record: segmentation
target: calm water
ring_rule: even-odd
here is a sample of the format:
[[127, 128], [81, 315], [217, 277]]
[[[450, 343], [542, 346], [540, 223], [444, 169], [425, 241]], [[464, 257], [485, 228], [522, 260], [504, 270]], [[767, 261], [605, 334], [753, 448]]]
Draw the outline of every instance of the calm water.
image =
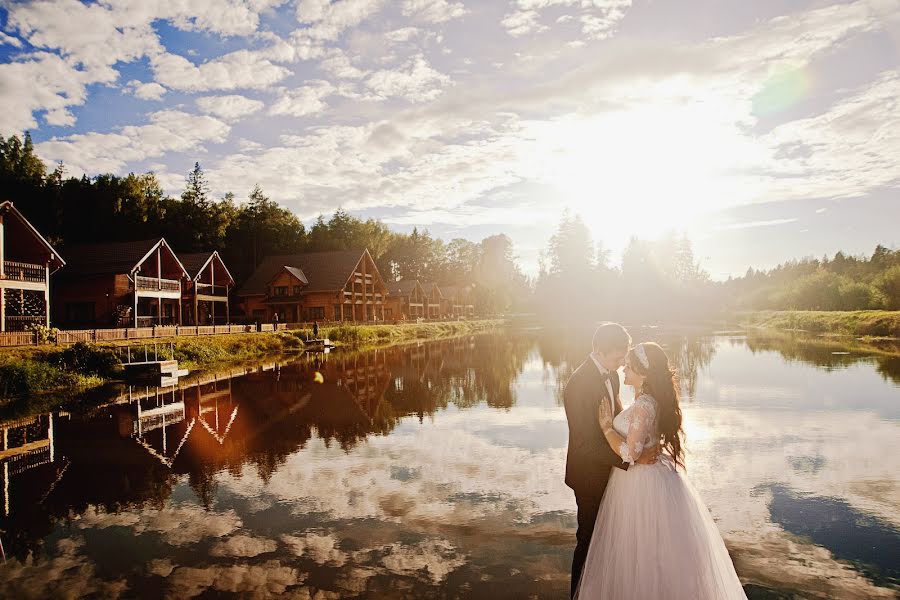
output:
[[[562, 484], [567, 434], [559, 387], [586, 353], [590, 341], [523, 330], [365, 353], [337, 352], [321, 360], [301, 357], [263, 365], [200, 386], [163, 389], [121, 388], [114, 406], [33, 416], [6, 424], [7, 448], [29, 444], [29, 451], [3, 460], [3, 507], [0, 530], [6, 561], [0, 568], [1, 594], [10, 597], [197, 597], [281, 595], [292, 598], [566, 598], [575, 524], [573, 494]], [[636, 336], [665, 344], [682, 371], [689, 474], [717, 521], [749, 596], [757, 598], [896, 598], [900, 589], [900, 361], [860, 351], [786, 338], [644, 334]]]

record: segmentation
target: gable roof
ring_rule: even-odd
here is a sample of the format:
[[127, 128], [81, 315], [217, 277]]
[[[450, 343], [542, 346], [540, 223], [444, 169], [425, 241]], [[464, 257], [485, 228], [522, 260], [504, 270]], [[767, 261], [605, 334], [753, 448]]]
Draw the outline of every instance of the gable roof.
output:
[[65, 247], [69, 260], [64, 275], [131, 274], [134, 270], [157, 246], [162, 245], [171, 251], [177, 263], [181, 268], [185, 276], [189, 275], [175, 253], [163, 238], [156, 238], [147, 240], [90, 244], [79, 244]]
[[200, 274], [209, 262], [217, 258], [222, 265], [232, 284], [234, 284], [234, 280], [221, 257], [216, 250], [197, 253], [175, 253], [187, 272], [190, 279], [196, 281]]
[[264, 259], [238, 292], [238, 296], [266, 295], [268, 283], [286, 266], [301, 270], [309, 284], [303, 292], [328, 291], [336, 291], [343, 289], [356, 266], [368, 250], [346, 250], [269, 256]]
[[416, 287], [420, 285], [417, 279], [405, 279], [400, 281], [387, 284], [388, 293], [403, 296], [411, 295]]
[[437, 291], [439, 298], [443, 298], [443, 294], [441, 288], [437, 283], [433, 282], [427, 282], [421, 284], [426, 293], [430, 297], [435, 289]]
[[0, 202], [0, 215], [11, 214], [24, 225], [47, 250], [51, 255], [51, 263], [53, 272], [66, 264], [66, 263], [59, 254], [20, 211], [14, 206], [13, 202], [8, 200]]

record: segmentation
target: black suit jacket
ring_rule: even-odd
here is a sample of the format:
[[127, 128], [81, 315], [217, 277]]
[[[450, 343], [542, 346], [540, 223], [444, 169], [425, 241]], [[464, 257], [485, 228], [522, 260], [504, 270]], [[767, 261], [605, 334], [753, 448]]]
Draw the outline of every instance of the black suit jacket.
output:
[[[612, 467], [627, 468], [627, 466], [608, 444], [599, 423], [599, 412], [600, 402], [610, 402], [604, 376], [600, 372], [592, 359], [588, 357], [575, 371], [565, 386], [563, 397], [569, 432], [565, 483], [577, 493], [603, 492]], [[618, 372], [610, 372], [610, 378], [614, 394], [618, 397], [619, 385]]]

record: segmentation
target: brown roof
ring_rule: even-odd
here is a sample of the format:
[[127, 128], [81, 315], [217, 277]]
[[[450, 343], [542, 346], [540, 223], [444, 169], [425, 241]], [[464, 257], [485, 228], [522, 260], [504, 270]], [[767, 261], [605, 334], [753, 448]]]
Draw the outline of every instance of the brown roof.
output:
[[[221, 262], [221, 256], [215, 251], [207, 251], [198, 253], [184, 253], [180, 252], [176, 253], [178, 258], [188, 273], [191, 279], [196, 279], [202, 269], [213, 255], [217, 255]], [[224, 264], [222, 260], [222, 264], [233, 285], [234, 281]]]
[[411, 295], [413, 291], [418, 283], [418, 281], [414, 279], [404, 280], [396, 282], [387, 283], [388, 293], [402, 296]]
[[422, 286], [428, 296], [431, 297], [434, 289], [437, 289], [438, 295], [442, 297], [443, 295], [441, 288], [437, 283], [433, 282], [423, 282]]
[[293, 267], [301, 270], [310, 284], [303, 292], [328, 291], [337, 291], [343, 288], [366, 250], [349, 250], [345, 251], [320, 252], [286, 255], [266, 256], [237, 294], [241, 296], [263, 295], [267, 293], [267, 285], [283, 267]]
[[66, 247], [67, 266], [63, 273], [67, 276], [76, 275], [111, 274], [129, 274], [147, 254], [159, 243], [164, 241], [161, 237], [147, 240], [90, 244], [79, 244]]
[[54, 272], [66, 264], [66, 263], [58, 253], [43, 236], [14, 205], [12, 201], [7, 200], [0, 202], [0, 216], [7, 214], [13, 215], [28, 231], [32, 233], [35, 238], [48, 252], [51, 256], [51, 266]]

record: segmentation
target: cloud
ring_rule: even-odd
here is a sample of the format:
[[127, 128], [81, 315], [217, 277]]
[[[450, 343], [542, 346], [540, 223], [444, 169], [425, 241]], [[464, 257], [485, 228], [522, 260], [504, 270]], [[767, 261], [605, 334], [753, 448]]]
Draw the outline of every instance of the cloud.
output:
[[146, 100], [161, 100], [166, 92], [166, 88], [154, 82], [148, 83], [144, 83], [137, 80], [131, 80], [126, 85], [127, 90], [134, 94], [135, 97]]
[[296, 117], [301, 117], [322, 112], [327, 106], [323, 99], [337, 91], [329, 82], [322, 80], [310, 82], [306, 85], [293, 89], [284, 89], [280, 91], [280, 96], [271, 106], [269, 113], [273, 115], [288, 115]]
[[243, 557], [248, 558], [275, 551], [277, 547], [277, 543], [273, 540], [245, 535], [237, 535], [228, 538], [227, 540], [218, 542], [210, 549], [209, 555], [219, 557]]
[[152, 113], [148, 117], [150, 122], [145, 125], [131, 125], [120, 128], [116, 133], [96, 133], [76, 134], [62, 138], [54, 138], [36, 145], [37, 154], [49, 162], [63, 161], [72, 172], [78, 173], [119, 172], [129, 163], [164, 155], [169, 152], [196, 150], [202, 147], [202, 142], [223, 142], [230, 131], [229, 125], [212, 117], [195, 115], [173, 110], [164, 110]]
[[547, 27], [538, 23], [539, 13], [532, 10], [514, 12], [507, 15], [502, 19], [501, 24], [511, 36], [518, 37], [534, 33], [545, 31]]
[[216, 565], [205, 567], [177, 567], [167, 579], [169, 596], [190, 598], [199, 595], [208, 590], [236, 594], [250, 598], [264, 598], [283, 595], [289, 587], [303, 583], [306, 577], [295, 568], [283, 564], [275, 559], [259, 564]]
[[380, 99], [399, 97], [412, 102], [423, 102], [435, 99], [442, 93], [442, 88], [450, 85], [451, 81], [449, 77], [431, 68], [424, 56], [418, 55], [410, 59], [396, 69], [379, 70], [371, 74], [365, 81], [365, 86]]
[[309, 559], [320, 565], [342, 566], [346, 563], [348, 558], [347, 553], [338, 548], [338, 539], [332, 534], [321, 534], [313, 532], [307, 532], [300, 535], [283, 535], [280, 540], [297, 556]]
[[191, 91], [230, 90], [242, 88], [247, 89], [266, 89], [285, 78], [292, 72], [288, 69], [274, 63], [263, 53], [243, 50], [239, 50], [201, 64], [195, 65], [184, 57], [168, 53], [161, 54], [151, 59], [151, 65], [158, 82], [172, 89]]
[[461, 17], [468, 12], [465, 7], [461, 2], [455, 2], [444, 0], [404, 0], [402, 11], [405, 16], [422, 21], [435, 24], [444, 22]]
[[0, 45], [7, 45], [12, 46], [16, 48], [21, 48], [23, 44], [19, 39], [0, 31]]
[[198, 107], [202, 112], [211, 114], [221, 118], [227, 121], [235, 121], [258, 111], [264, 107], [263, 102], [238, 95], [228, 95], [224, 96], [210, 96], [198, 98], [196, 102]]
[[128, 584], [124, 578], [108, 580], [98, 574], [96, 565], [83, 554], [83, 541], [79, 538], [66, 538], [58, 541], [55, 546], [55, 553], [48, 548], [46, 557], [36, 561], [30, 558], [23, 563], [11, 558], [2, 565], [3, 577], [3, 595], [13, 598], [70, 598], [93, 597], [113, 598], [128, 597]]

